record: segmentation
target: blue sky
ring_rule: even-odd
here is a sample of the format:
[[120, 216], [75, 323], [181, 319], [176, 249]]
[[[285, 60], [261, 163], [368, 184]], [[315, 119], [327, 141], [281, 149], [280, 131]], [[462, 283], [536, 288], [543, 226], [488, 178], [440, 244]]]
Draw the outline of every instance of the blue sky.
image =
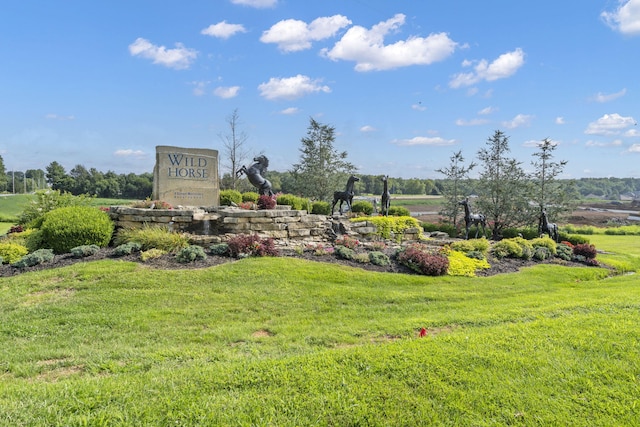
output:
[[511, 155], [529, 169], [536, 144], [546, 137], [557, 143], [556, 160], [568, 160], [563, 178], [640, 176], [640, 0], [539, 1], [403, 0], [191, 0], [187, 2], [162, 0], [68, 0], [62, 1], [4, 0], [0, 17], [0, 153], [8, 170], [43, 169], [54, 160], [69, 170], [77, 165], [120, 173], [153, 171], [156, 145], [219, 149], [222, 173], [226, 171], [221, 136], [229, 132], [227, 118], [237, 108], [249, 155], [264, 154], [270, 159], [270, 170], [286, 171], [299, 161], [300, 138], [305, 137], [310, 117], [336, 128], [336, 149], [347, 151], [360, 173], [409, 178], [442, 178], [435, 170], [448, 166], [451, 155], [459, 149], [470, 162], [498, 128], [510, 138]]

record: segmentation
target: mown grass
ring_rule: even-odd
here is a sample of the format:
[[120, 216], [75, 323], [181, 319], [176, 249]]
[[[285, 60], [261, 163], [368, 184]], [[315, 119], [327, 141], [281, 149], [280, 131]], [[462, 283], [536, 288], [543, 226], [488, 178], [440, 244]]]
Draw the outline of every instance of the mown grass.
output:
[[[559, 425], [637, 425], [640, 414], [640, 340], [640, 290], [636, 274], [610, 277], [607, 269], [540, 265], [518, 273], [483, 278], [433, 277], [376, 273], [288, 258], [251, 258], [204, 270], [163, 271], [114, 260], [78, 264], [64, 268], [0, 279], [0, 425]], [[640, 271], [640, 240], [631, 236], [601, 236], [594, 243], [633, 272]], [[429, 331], [425, 338], [417, 338], [421, 326]]]

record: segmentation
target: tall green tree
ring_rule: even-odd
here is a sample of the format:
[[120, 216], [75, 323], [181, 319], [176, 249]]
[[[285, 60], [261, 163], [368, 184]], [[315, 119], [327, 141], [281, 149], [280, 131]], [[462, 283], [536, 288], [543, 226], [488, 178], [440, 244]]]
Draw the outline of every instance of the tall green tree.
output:
[[463, 184], [469, 182], [469, 174], [477, 165], [473, 162], [465, 166], [465, 160], [460, 149], [452, 155], [448, 167], [436, 170], [436, 172], [443, 174], [446, 178], [442, 182], [442, 186], [441, 190], [445, 200], [439, 214], [448, 219], [456, 226], [458, 217], [461, 211], [461, 208], [458, 202], [467, 196], [469, 186]]
[[568, 187], [573, 187], [573, 181], [561, 181], [557, 179], [563, 171], [568, 161], [554, 161], [554, 152], [557, 147], [549, 138], [545, 138], [538, 146], [538, 150], [532, 155], [538, 159], [531, 162], [534, 170], [531, 176], [534, 187], [532, 196], [532, 200], [541, 210], [545, 208], [550, 219], [554, 221], [570, 213], [575, 207], [571, 197], [574, 193], [573, 189]]
[[334, 190], [344, 190], [347, 175], [355, 172], [356, 168], [353, 164], [347, 161], [347, 151], [337, 151], [334, 146], [335, 138], [335, 128], [331, 126], [322, 124], [311, 118], [306, 137], [301, 139], [302, 146], [300, 150], [300, 162], [293, 165], [292, 173], [294, 180], [294, 192], [300, 195], [315, 200], [331, 201]]
[[66, 191], [71, 192], [73, 183], [73, 181], [67, 174], [64, 167], [55, 160], [46, 167], [46, 175], [47, 183], [55, 190]]
[[475, 204], [476, 210], [485, 215], [494, 240], [498, 240], [502, 238], [503, 231], [507, 228], [525, 226], [535, 226], [537, 222], [537, 216], [529, 205], [529, 197], [531, 193], [531, 186], [529, 178], [522, 167], [520, 162], [508, 156], [510, 152], [509, 139], [503, 132], [496, 130], [493, 136], [488, 138], [486, 146], [477, 153], [482, 168], [478, 182], [477, 192], [479, 196]]

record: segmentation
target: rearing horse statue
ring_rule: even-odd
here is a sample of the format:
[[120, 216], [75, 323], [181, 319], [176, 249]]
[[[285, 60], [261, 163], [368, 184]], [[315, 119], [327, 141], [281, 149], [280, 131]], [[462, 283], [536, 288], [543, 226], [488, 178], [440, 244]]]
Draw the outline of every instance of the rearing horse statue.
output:
[[390, 194], [388, 190], [388, 175], [382, 178], [384, 184], [383, 191], [381, 198], [381, 214], [384, 216], [388, 216], [390, 204]]
[[334, 194], [331, 212], [332, 217], [333, 215], [335, 206], [339, 200], [340, 203], [339, 208], [339, 213], [342, 214], [342, 208], [343, 202], [346, 202], [349, 211], [351, 208], [352, 202], [354, 195], [354, 187], [355, 183], [361, 179], [353, 175], [348, 179], [346, 186], [345, 191], [335, 191]]
[[464, 206], [465, 214], [465, 239], [468, 240], [469, 230], [472, 224], [476, 226], [476, 231], [475, 238], [477, 238], [479, 233], [479, 225], [481, 226], [483, 231], [482, 235], [485, 236], [486, 217], [482, 214], [472, 214], [470, 208], [468, 198], [458, 202], [458, 204]]
[[553, 223], [549, 223], [546, 211], [544, 208], [541, 210], [541, 214], [539, 222], [539, 227], [538, 229], [539, 235], [546, 234], [551, 238], [557, 243], [559, 238], [558, 228], [557, 224]]
[[244, 173], [252, 185], [257, 188], [260, 195], [267, 195], [272, 196], [274, 195], [270, 181], [263, 177], [266, 172], [269, 162], [266, 156], [260, 155], [253, 159], [254, 163], [250, 167], [243, 166], [236, 172], [236, 176], [240, 176]]

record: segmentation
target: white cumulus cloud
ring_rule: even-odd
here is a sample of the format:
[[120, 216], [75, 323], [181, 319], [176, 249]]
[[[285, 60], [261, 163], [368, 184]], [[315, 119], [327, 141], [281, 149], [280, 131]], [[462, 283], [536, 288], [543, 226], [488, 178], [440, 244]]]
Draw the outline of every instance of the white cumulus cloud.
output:
[[529, 126], [534, 117], [533, 115], [517, 114], [512, 120], [503, 122], [503, 126], [509, 129], [512, 129], [524, 126]]
[[634, 126], [636, 122], [632, 117], [624, 117], [616, 113], [611, 114], [606, 114], [594, 122], [590, 123], [585, 131], [585, 134], [596, 135], [613, 135], [620, 134], [625, 129], [631, 126]]
[[351, 24], [351, 21], [341, 14], [328, 17], [320, 17], [308, 24], [303, 21], [292, 19], [282, 20], [275, 24], [269, 29], [263, 32], [260, 41], [264, 43], [273, 43], [277, 44], [279, 49], [285, 52], [293, 52], [308, 49], [312, 46], [312, 42], [322, 40], [333, 36], [341, 29]]
[[240, 86], [236, 86], [224, 87], [220, 86], [220, 87], [215, 88], [213, 92], [214, 95], [224, 99], [228, 99], [233, 98], [237, 96], [240, 89]]
[[375, 127], [368, 125], [364, 125], [366, 126], [362, 126], [360, 129], [361, 132], [366, 133], [375, 132], [377, 129]]
[[176, 69], [188, 69], [199, 54], [196, 50], [184, 47], [182, 43], [176, 43], [176, 47], [172, 49], [168, 49], [164, 46], [158, 46], [143, 38], [137, 38], [133, 43], [129, 45], [129, 51], [132, 56], [139, 56], [143, 58], [152, 60], [153, 63]]
[[455, 144], [455, 140], [447, 140], [443, 138], [439, 137], [430, 137], [419, 136], [409, 139], [395, 139], [391, 141], [393, 144], [401, 146], [414, 146], [418, 145], [437, 146], [447, 146]]
[[620, 91], [616, 93], [610, 94], [606, 94], [600, 93], [596, 94], [593, 98], [596, 102], [603, 103], [609, 102], [625, 95], [626, 93], [626, 88], [625, 88]]
[[412, 36], [406, 39], [385, 45], [384, 40], [386, 35], [397, 30], [405, 21], [405, 14], [396, 14], [393, 18], [379, 23], [368, 29], [361, 26], [352, 26], [344, 35], [331, 49], [323, 49], [322, 54], [333, 61], [343, 60], [356, 62], [355, 70], [362, 72], [380, 70], [385, 70], [414, 65], [426, 65], [446, 59], [454, 52], [458, 44], [449, 38], [446, 33], [431, 34], [427, 37]]
[[632, 35], [636, 35], [640, 34], [640, 0], [630, 0], [626, 1], [621, 1], [619, 7], [615, 10], [602, 12], [601, 17], [607, 25], [623, 34]]
[[206, 28], [201, 31], [201, 34], [215, 37], [219, 38], [226, 39], [238, 33], [243, 33], [247, 31], [244, 26], [240, 24], [230, 24], [225, 21], [223, 21], [216, 24], [213, 24]]
[[312, 93], [321, 92], [329, 93], [331, 90], [328, 86], [320, 84], [320, 80], [314, 80], [307, 76], [298, 74], [297, 76], [286, 78], [271, 78], [268, 82], [263, 83], [258, 86], [261, 96], [269, 100], [276, 100], [280, 99], [293, 100]]
[[466, 73], [460, 73], [453, 76], [448, 85], [452, 88], [458, 88], [475, 84], [481, 81], [493, 81], [509, 77], [513, 75], [523, 66], [525, 53], [521, 48], [517, 48], [516, 50], [502, 54], [490, 64], [485, 58], [479, 61], [472, 61], [464, 60], [463, 67], [473, 66], [473, 71]]
[[629, 152], [633, 152], [640, 153], [640, 144], [634, 144], [630, 146], [628, 150]]
[[114, 156], [121, 157], [144, 157], [145, 155], [144, 151], [140, 150], [126, 149], [119, 149], [114, 152]]

